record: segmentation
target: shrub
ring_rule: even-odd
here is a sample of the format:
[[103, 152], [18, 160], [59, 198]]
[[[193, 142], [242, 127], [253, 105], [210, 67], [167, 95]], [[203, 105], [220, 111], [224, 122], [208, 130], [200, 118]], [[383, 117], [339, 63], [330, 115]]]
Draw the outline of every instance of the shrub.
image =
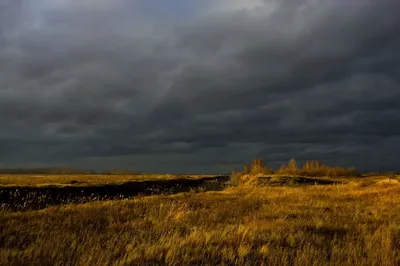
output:
[[325, 165], [319, 161], [315, 160], [309, 160], [311, 161], [306, 161], [303, 165], [301, 171], [300, 171], [302, 175], [309, 176], [314, 176], [312, 177], [318, 176], [322, 176], [327, 175], [327, 174], [329, 167]]
[[262, 159], [255, 159], [251, 164], [249, 167], [250, 172], [248, 173], [252, 175], [265, 174], [269, 174], [273, 173], [272, 169], [268, 168], [264, 163]]
[[258, 180], [257, 176], [269, 174], [272, 174], [274, 171], [265, 164], [262, 159], [256, 159], [249, 164], [250, 165], [245, 165], [243, 169], [243, 172], [236, 172], [233, 170], [230, 176], [230, 184], [235, 185], [252, 182]]
[[236, 186], [239, 185], [239, 179], [242, 174], [243, 173], [239, 173], [235, 172], [235, 170], [233, 169], [231, 174], [230, 177], [229, 183], [232, 185]]
[[282, 166], [282, 167], [275, 172], [278, 174], [285, 174], [294, 175], [299, 174], [299, 170], [298, 165], [296, 160], [292, 158], [287, 164]]

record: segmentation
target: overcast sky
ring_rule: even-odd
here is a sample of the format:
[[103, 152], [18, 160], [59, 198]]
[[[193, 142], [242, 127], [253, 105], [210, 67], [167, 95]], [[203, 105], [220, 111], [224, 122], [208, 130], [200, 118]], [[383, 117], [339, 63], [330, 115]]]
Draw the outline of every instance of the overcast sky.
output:
[[125, 168], [154, 172], [187, 173], [224, 173], [258, 156], [274, 167], [293, 157], [299, 160], [317, 159], [332, 165], [354, 166], [365, 171], [400, 170], [400, 0], [392, 0], [114, 0], [0, 0], [0, 167], [70, 166], [96, 169]]

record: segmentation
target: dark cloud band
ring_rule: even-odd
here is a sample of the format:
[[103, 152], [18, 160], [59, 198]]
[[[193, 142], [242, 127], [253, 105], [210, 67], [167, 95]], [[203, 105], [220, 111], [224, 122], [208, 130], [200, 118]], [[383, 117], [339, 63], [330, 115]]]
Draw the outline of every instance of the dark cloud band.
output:
[[7, 1], [0, 3], [0, 152], [1, 166], [46, 165], [66, 164], [95, 167], [130, 167], [152, 172], [158, 164], [157, 171], [225, 171], [254, 157], [263, 157], [273, 165], [292, 157], [302, 160], [319, 159], [329, 163], [352, 165], [365, 170], [400, 170], [397, 166], [400, 131], [399, 85], [400, 77], [400, 19], [398, 12], [400, 4], [397, 0], [321, 1], [264, 1], [265, 5], [245, 9], [198, 15], [186, 8], [187, 15], [180, 13], [177, 20], [148, 13], [140, 1], [65, 1], [50, 4], [45, 1]]

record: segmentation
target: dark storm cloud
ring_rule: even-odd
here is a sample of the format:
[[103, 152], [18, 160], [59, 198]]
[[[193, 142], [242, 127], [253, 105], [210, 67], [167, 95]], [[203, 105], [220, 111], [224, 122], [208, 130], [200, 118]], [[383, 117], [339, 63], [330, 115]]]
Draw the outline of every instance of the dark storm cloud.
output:
[[[3, 165], [46, 164], [69, 164], [98, 167], [138, 167], [143, 170], [154, 170], [153, 159], [159, 166], [158, 171], [196, 171], [206, 166], [206, 172], [224, 171], [256, 156], [262, 156], [276, 166], [291, 157], [324, 160], [328, 163], [352, 164], [365, 169], [396, 168], [394, 147], [398, 147], [400, 111], [399, 105], [400, 33], [399, 2], [394, 0], [354, 1], [264, 1], [264, 4], [207, 13], [207, 8], [216, 7], [221, 10], [222, 0], [203, 5], [203, 14], [177, 13], [180, 19], [163, 21], [159, 13], [153, 14], [138, 1], [26, 1], [5, 1], [0, 9], [0, 140], [1, 145], [0, 157]], [[383, 163], [378, 159], [386, 156], [390, 159]]]

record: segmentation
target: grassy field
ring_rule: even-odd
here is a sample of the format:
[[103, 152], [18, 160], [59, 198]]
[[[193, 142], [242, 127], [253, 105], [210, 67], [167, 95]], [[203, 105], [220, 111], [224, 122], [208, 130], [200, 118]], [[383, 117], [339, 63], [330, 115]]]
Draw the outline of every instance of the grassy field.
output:
[[369, 177], [345, 184], [296, 186], [242, 186], [232, 187], [220, 192], [187, 193], [165, 196], [140, 197], [132, 200], [97, 202], [58, 206], [37, 211], [17, 212], [4, 211], [0, 213], [0, 265], [155, 265], [159, 264], [176, 265], [383, 265], [400, 265], [400, 186], [399, 181], [376, 177]]
[[157, 180], [168, 180], [184, 178], [187, 179], [195, 179], [213, 176], [211, 175], [183, 175], [161, 174], [126, 175], [91, 174], [62, 174], [58, 175], [50, 174], [0, 174], [0, 187], [9, 186], [46, 186], [50, 185], [61, 186], [66, 186], [70, 185], [77, 186], [97, 185], [116, 184], [132, 181]]

